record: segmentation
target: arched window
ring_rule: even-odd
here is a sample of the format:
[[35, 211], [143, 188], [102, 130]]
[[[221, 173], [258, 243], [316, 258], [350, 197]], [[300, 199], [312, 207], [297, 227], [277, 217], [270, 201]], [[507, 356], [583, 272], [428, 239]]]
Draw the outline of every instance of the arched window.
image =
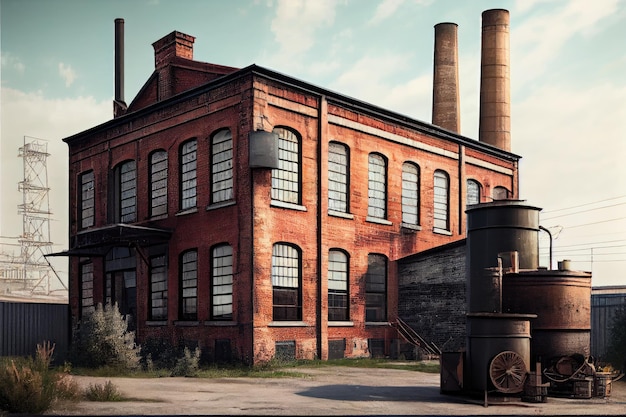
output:
[[301, 204], [301, 196], [300, 157], [300, 141], [297, 135], [293, 132], [284, 128], [275, 128], [274, 132], [278, 134], [278, 145], [279, 155], [278, 168], [272, 170], [272, 179], [271, 198], [274, 200], [294, 204]]
[[212, 253], [212, 271], [211, 282], [212, 304], [211, 320], [231, 320], [233, 316], [233, 251], [231, 246], [227, 244], [223, 244], [213, 248]]
[[271, 275], [273, 291], [273, 321], [279, 321], [302, 320], [301, 293], [301, 269], [300, 250], [295, 246], [283, 243], [277, 243], [273, 245], [272, 258], [272, 268]]
[[233, 143], [231, 131], [228, 129], [223, 129], [213, 136], [211, 142], [211, 166], [212, 186], [211, 203], [216, 203], [233, 200]]
[[387, 257], [379, 254], [368, 254], [368, 268], [366, 274], [366, 322], [383, 322], [387, 320]]
[[480, 183], [477, 181], [472, 179], [468, 179], [466, 183], [467, 185], [466, 205], [472, 205], [480, 203], [481, 187]]
[[80, 228], [82, 229], [90, 227], [95, 224], [95, 180], [94, 171], [89, 171], [80, 175], [80, 210], [79, 214]]
[[133, 160], [121, 163], [114, 168], [114, 202], [113, 206], [114, 212], [114, 222], [125, 223], [131, 223], [136, 221], [137, 198], [136, 197], [136, 162]]
[[342, 143], [332, 142], [329, 144], [328, 159], [328, 209], [334, 211], [344, 213], [349, 213], [349, 158], [348, 147]]
[[180, 320], [197, 320], [197, 301], [198, 261], [197, 250], [190, 250], [183, 253], [181, 257], [180, 268], [179, 306], [180, 312], [179, 316]]
[[407, 162], [402, 165], [402, 223], [406, 225], [411, 225], [415, 226], [420, 224], [419, 219], [420, 182], [420, 175], [419, 166], [413, 163]]
[[349, 320], [349, 307], [348, 288], [349, 281], [348, 276], [349, 272], [348, 257], [346, 253], [341, 250], [334, 249], [329, 251], [328, 270], [328, 321], [345, 321]]
[[434, 228], [447, 231], [449, 230], [449, 178], [447, 173], [438, 169], [434, 174]]
[[150, 155], [150, 216], [157, 216], [167, 214], [167, 193], [168, 167], [167, 152], [163, 150], [157, 150]]
[[386, 195], [386, 172], [387, 168], [386, 163], [386, 159], [380, 154], [370, 153], [368, 160], [368, 216], [373, 218], [386, 219], [387, 214], [386, 211], [387, 206]]
[[504, 200], [508, 199], [510, 194], [508, 189], [502, 186], [497, 186], [493, 188], [492, 194], [493, 200]]
[[183, 210], [197, 207], [197, 139], [192, 139], [182, 144], [180, 151], [180, 209]]

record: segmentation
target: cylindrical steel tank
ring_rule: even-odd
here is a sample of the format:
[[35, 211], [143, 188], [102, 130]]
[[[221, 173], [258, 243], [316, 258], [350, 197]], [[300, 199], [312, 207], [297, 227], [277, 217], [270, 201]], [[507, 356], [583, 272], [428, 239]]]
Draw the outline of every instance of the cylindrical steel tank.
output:
[[469, 390], [494, 390], [490, 380], [489, 369], [491, 361], [501, 352], [511, 351], [517, 353], [523, 360], [527, 372], [530, 368], [530, 346], [531, 330], [530, 321], [537, 316], [530, 314], [477, 313], [476, 313], [469, 313], [467, 317], [467, 338], [466, 353], [468, 366], [467, 370], [468, 376], [464, 380], [469, 382]]
[[[493, 290], [493, 274], [486, 273], [484, 269], [498, 266], [498, 254], [505, 252], [518, 252], [519, 269], [537, 269], [539, 262], [538, 240], [539, 234], [539, 208], [528, 205], [522, 201], [512, 200], [501, 200], [472, 206], [467, 211], [467, 294], [467, 309], [469, 313], [484, 312], [494, 312], [494, 306], [500, 306], [500, 300], [493, 297], [498, 293]], [[531, 310], [523, 313], [533, 313]]]
[[591, 272], [538, 270], [507, 274], [503, 275], [503, 311], [513, 313], [530, 313], [537, 314], [537, 319], [532, 322], [532, 333], [531, 352], [533, 360], [541, 360], [544, 364], [549, 358], [577, 354], [586, 356], [590, 355], [591, 313]]

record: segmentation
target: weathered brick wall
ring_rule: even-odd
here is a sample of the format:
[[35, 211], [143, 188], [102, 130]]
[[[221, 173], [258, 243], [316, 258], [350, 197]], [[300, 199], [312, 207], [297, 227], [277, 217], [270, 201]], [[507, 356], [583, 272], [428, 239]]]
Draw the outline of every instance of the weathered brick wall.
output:
[[398, 309], [398, 315], [428, 342], [433, 342], [443, 351], [458, 351], [464, 348], [466, 331], [465, 322], [466, 306], [465, 295], [465, 254], [466, 248], [465, 239], [451, 244], [402, 259], [398, 261], [399, 290]]

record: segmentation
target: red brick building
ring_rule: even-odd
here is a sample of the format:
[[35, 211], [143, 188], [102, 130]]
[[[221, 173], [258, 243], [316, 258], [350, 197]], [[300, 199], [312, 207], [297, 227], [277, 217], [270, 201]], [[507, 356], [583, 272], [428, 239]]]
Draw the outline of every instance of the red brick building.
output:
[[154, 338], [197, 345], [215, 359], [237, 358], [255, 364], [281, 354], [305, 359], [393, 354], [398, 337], [393, 324], [397, 318], [398, 292], [397, 259], [465, 238], [465, 204], [505, 197], [518, 198], [518, 156], [501, 149], [255, 65], [240, 69], [193, 61], [193, 37], [175, 31], [155, 43], [155, 71], [127, 108], [117, 93], [114, 119], [63, 140], [69, 145], [70, 176], [70, 302], [74, 322], [99, 303], [117, 302], [123, 314], [130, 314], [139, 342]]

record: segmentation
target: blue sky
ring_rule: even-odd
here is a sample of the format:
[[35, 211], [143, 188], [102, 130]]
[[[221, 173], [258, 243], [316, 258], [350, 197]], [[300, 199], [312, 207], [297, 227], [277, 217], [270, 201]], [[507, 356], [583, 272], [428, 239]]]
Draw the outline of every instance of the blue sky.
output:
[[53, 212], [52, 237], [59, 250], [67, 247], [67, 147], [60, 139], [112, 119], [114, 18], [125, 18], [125, 101], [130, 102], [154, 69], [154, 56], [151, 44], [174, 29], [195, 36], [194, 59], [238, 68], [256, 64], [426, 122], [431, 121], [433, 37], [435, 23], [450, 22], [458, 23], [461, 106], [461, 134], [477, 139], [479, 89], [481, 12], [500, 7], [511, 12], [512, 151], [524, 157], [520, 164], [521, 198], [543, 209], [542, 224], [555, 233], [555, 259], [573, 259], [575, 268], [594, 272], [593, 285], [626, 285], [626, 217], [626, 60], [626, 0], [471, 0], [124, 0], [0, 0], [2, 72], [0, 171], [0, 236], [15, 236], [21, 234], [21, 220], [15, 207], [22, 201], [16, 185], [21, 178], [21, 159], [15, 157], [26, 136], [47, 139], [49, 148], [48, 171], [51, 190], [50, 204]]

